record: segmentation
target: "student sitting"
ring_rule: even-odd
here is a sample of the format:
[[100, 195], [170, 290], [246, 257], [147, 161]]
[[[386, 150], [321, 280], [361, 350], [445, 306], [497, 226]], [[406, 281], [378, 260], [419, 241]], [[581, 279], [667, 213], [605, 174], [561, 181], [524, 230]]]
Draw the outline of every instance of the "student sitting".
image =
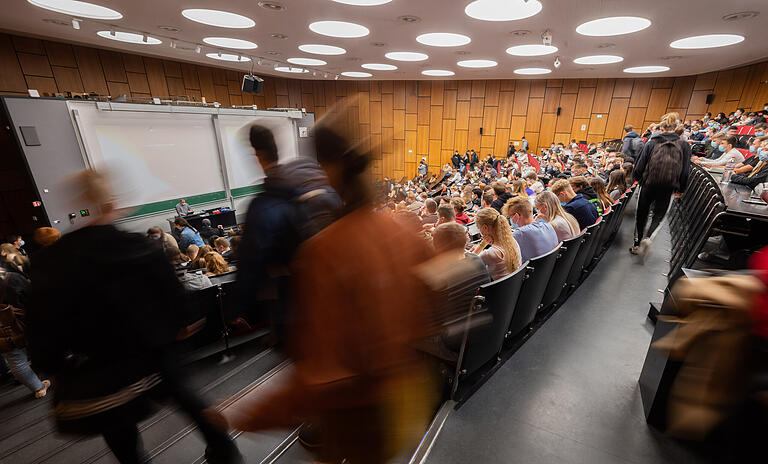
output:
[[579, 224], [579, 228], [583, 229], [595, 223], [600, 216], [595, 205], [588, 201], [580, 194], [576, 194], [573, 190], [568, 180], [560, 179], [554, 183], [551, 190], [558, 198], [566, 211], [575, 217]]
[[229, 267], [223, 257], [217, 252], [212, 251], [206, 254], [204, 259], [205, 263], [205, 267], [207, 270], [206, 274], [207, 276], [222, 274], [230, 271]]
[[604, 212], [608, 210], [614, 201], [608, 194], [606, 191], [606, 187], [604, 181], [600, 178], [596, 177], [592, 177], [588, 179], [589, 186], [590, 185], [597, 195], [601, 207]]
[[493, 208], [483, 208], [475, 215], [475, 222], [482, 236], [481, 242], [473, 248], [472, 252], [479, 255], [487, 267], [492, 278], [496, 280], [513, 272], [521, 266], [520, 249], [512, 234], [511, 228], [506, 218], [502, 216]]
[[598, 214], [602, 215], [603, 211], [601, 202], [596, 192], [590, 185], [586, 177], [580, 176], [570, 177], [569, 182], [574, 192], [578, 194], [581, 194], [584, 199], [592, 203], [596, 207]]
[[438, 218], [436, 213], [438, 205], [436, 201], [430, 198], [425, 201], [425, 207], [427, 214], [421, 218], [422, 224], [426, 225], [429, 224], [433, 225], [437, 222]]
[[608, 186], [606, 190], [609, 194], [611, 198], [614, 202], [618, 200], [621, 196], [627, 189], [626, 177], [624, 171], [621, 169], [616, 169], [610, 173]]
[[530, 201], [526, 198], [521, 196], [517, 196], [509, 200], [504, 207], [504, 216], [509, 217], [514, 228], [513, 233], [513, 237], [517, 242], [520, 249], [521, 261], [526, 261], [546, 253], [550, 251], [556, 247], [559, 241], [556, 233], [551, 224], [545, 221], [536, 221], [533, 216], [533, 208]]
[[221, 226], [215, 228], [211, 226], [211, 220], [207, 218], [202, 220], [202, 226], [199, 233], [205, 244], [209, 244], [217, 237], [224, 237], [224, 232]]
[[556, 232], [558, 241], [565, 241], [578, 235], [580, 231], [579, 224], [575, 218], [564, 210], [557, 197], [551, 191], [545, 191], [537, 195], [534, 203], [539, 213], [537, 217], [538, 220], [544, 220], [550, 223]]
[[232, 254], [232, 250], [231, 250], [229, 241], [223, 237], [218, 237], [214, 242], [214, 246], [216, 250], [225, 260], [229, 261]]
[[190, 226], [190, 225], [184, 218], [178, 217], [174, 221], [174, 226], [180, 233], [179, 248], [181, 251], [185, 251], [189, 245], [195, 244], [199, 247], [206, 245], [197, 230]]
[[745, 158], [743, 154], [738, 150], [736, 148], [738, 144], [738, 139], [734, 136], [729, 136], [719, 145], [718, 149], [720, 156], [713, 160], [701, 160], [701, 159], [694, 161], [699, 164], [706, 168], [709, 168], [717, 166], [724, 166], [728, 164], [734, 164], [743, 162]]
[[506, 184], [499, 182], [495, 182], [491, 184], [495, 197], [491, 204], [491, 207], [500, 213], [501, 209], [508, 199], [512, 197], [512, 194], [508, 192]]
[[455, 222], [466, 225], [470, 223], [471, 221], [470, 217], [465, 213], [466, 206], [464, 202], [461, 198], [456, 198], [451, 201], [454, 210], [455, 216]]

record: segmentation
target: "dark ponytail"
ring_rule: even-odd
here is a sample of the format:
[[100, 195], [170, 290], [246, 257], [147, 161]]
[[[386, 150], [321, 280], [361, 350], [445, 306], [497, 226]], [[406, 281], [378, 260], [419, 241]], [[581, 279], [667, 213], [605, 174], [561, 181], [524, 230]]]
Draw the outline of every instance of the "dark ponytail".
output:
[[354, 145], [339, 132], [328, 126], [320, 125], [314, 129], [314, 137], [318, 161], [321, 166], [335, 166], [340, 168], [343, 179], [343, 185], [334, 186], [349, 210], [371, 203], [373, 199], [368, 180], [365, 174], [371, 162], [370, 154], [359, 149], [359, 145]]

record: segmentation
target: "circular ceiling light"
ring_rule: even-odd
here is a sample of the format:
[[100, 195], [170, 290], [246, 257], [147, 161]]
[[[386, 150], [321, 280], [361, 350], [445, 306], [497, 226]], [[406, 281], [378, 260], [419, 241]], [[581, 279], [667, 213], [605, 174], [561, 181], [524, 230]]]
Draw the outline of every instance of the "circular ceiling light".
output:
[[385, 54], [386, 58], [398, 61], [423, 61], [429, 58], [427, 54], [416, 52], [390, 52]]
[[292, 67], [282, 66], [278, 66], [273, 69], [280, 72], [293, 73], [308, 73], [309, 71], [303, 68]]
[[470, 37], [461, 34], [451, 33], [426, 33], [416, 37], [416, 40], [420, 43], [431, 46], [442, 47], [450, 47], [466, 45], [471, 42]]
[[670, 68], [666, 66], [640, 66], [636, 67], [632, 67], [624, 69], [623, 72], [628, 73], [655, 73], [662, 72], [670, 70]]
[[366, 36], [370, 33], [369, 29], [361, 25], [353, 23], [341, 21], [318, 21], [310, 24], [309, 29], [315, 33], [331, 37], [346, 38], [357, 38]]
[[207, 9], [186, 9], [181, 12], [184, 17], [190, 20], [200, 23], [212, 26], [230, 28], [249, 28], [255, 26], [255, 22], [250, 18], [237, 14], [224, 11]]
[[538, 75], [551, 73], [551, 70], [546, 68], [522, 68], [514, 70], [514, 74], [527, 75]]
[[208, 53], [205, 55], [209, 58], [215, 59], [223, 61], [238, 62], [248, 62], [252, 60], [248, 57], [235, 54], [221, 53]]
[[162, 43], [162, 41], [153, 37], [141, 34], [127, 32], [115, 31], [114, 33], [111, 31], [100, 31], [96, 33], [101, 37], [122, 42], [140, 44], [146, 44], [153, 45]]
[[490, 60], [477, 59], [473, 60], [465, 60], [457, 62], [458, 66], [469, 68], [483, 68], [494, 67], [498, 65], [497, 61]]
[[298, 47], [298, 49], [306, 53], [316, 54], [323, 55], [341, 55], [346, 53], [346, 50], [340, 47], [333, 46], [329, 45], [313, 44], [303, 44]]
[[573, 60], [575, 64], [592, 65], [606, 64], [617, 63], [623, 61], [623, 57], [618, 56], [614, 55], [594, 55], [590, 56], [586, 56], [577, 58]]
[[540, 1], [536, 0], [475, 0], [467, 5], [465, 9], [465, 14], [476, 19], [488, 21], [507, 21], [524, 19], [538, 14], [542, 9], [542, 5]]
[[680, 49], [701, 49], [721, 47], [737, 44], [744, 41], [744, 36], [733, 34], [710, 34], [708, 35], [703, 35], [690, 37], [677, 40], [670, 43], [670, 47]]
[[390, 2], [393, 0], [332, 0], [335, 2], [349, 5], [362, 6], [376, 6], [385, 4]]
[[305, 66], [320, 66], [328, 64], [326, 61], [317, 59], [309, 58], [288, 58], [287, 61], [292, 64], [300, 65]]
[[576, 32], [582, 35], [593, 36], [612, 36], [633, 33], [647, 28], [651, 25], [651, 21], [645, 18], [628, 16], [621, 16], [619, 17], [610, 17], [598, 19], [583, 23], [576, 28]]
[[388, 71], [397, 70], [398, 68], [397, 66], [389, 64], [373, 63], [369, 63], [367, 64], [362, 64], [361, 67], [367, 69], [381, 71]]
[[74, 0], [27, 0], [31, 4], [49, 10], [64, 14], [75, 16], [83, 18], [88, 18], [104, 20], [115, 20], [123, 18], [122, 14], [112, 9], [90, 3]]
[[258, 48], [258, 45], [252, 42], [245, 40], [233, 38], [219, 37], [207, 37], [203, 38], [203, 42], [212, 46], [236, 49], [243, 49], [247, 50], [254, 49]]
[[453, 71], [447, 70], [425, 70], [420, 73], [423, 75], [437, 77], [443, 77], [452, 76], [455, 74]]
[[550, 45], [536, 44], [530, 44], [526, 45], [522, 45], [509, 47], [506, 51], [506, 53], [516, 56], [538, 56], [550, 54], [557, 52], [558, 48]]
[[343, 72], [340, 74], [347, 77], [362, 78], [372, 77], [372, 73], [362, 72], [352, 71], [348, 71], [347, 72]]

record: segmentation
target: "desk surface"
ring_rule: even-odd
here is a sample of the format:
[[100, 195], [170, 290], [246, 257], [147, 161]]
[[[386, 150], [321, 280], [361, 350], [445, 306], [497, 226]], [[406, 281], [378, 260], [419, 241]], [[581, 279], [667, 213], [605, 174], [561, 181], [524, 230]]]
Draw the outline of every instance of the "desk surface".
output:
[[[717, 182], [723, 196], [726, 207], [726, 213], [736, 215], [754, 218], [761, 220], [768, 221], [768, 204], [765, 204], [762, 200], [751, 198], [753, 190], [744, 185], [728, 183], [719, 183], [722, 177], [721, 173], [704, 170]], [[761, 202], [761, 204], [747, 203], [742, 200], [756, 200]]]

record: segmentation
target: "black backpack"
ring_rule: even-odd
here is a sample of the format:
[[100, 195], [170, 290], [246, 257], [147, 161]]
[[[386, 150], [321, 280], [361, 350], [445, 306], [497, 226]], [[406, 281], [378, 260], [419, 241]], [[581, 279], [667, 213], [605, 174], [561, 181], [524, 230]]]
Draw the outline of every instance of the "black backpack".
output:
[[666, 141], [656, 144], [651, 153], [643, 174], [643, 181], [644, 185], [660, 185], [671, 186], [677, 183], [682, 171], [683, 158], [683, 154], [679, 139], [675, 141]]

